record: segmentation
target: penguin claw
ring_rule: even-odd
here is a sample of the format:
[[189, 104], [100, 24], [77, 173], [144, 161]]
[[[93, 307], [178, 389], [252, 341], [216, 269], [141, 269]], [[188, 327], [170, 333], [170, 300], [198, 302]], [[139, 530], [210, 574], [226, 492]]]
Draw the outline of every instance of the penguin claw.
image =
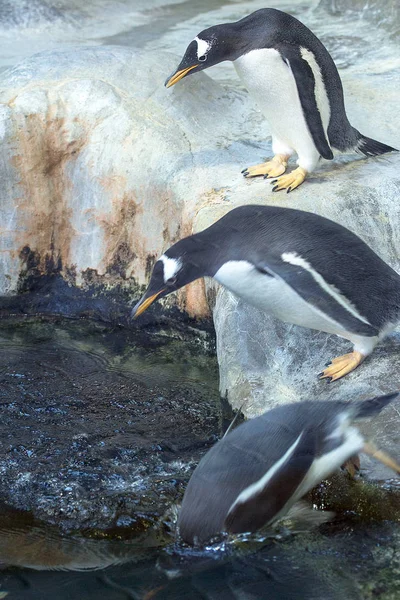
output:
[[306, 170], [300, 167], [291, 172], [291, 173], [279, 176], [276, 180], [272, 181], [272, 183], [277, 183], [273, 191], [278, 191], [286, 189], [288, 194], [289, 193], [298, 187], [304, 180], [307, 174]]
[[326, 378], [326, 382], [329, 383], [332, 381], [332, 377], [328, 377], [324, 376], [324, 372], [321, 372], [316, 376], [321, 379]]
[[263, 176], [264, 178], [275, 177], [282, 175], [285, 171], [287, 166], [287, 161], [288, 157], [283, 155], [276, 155], [270, 160], [264, 163], [252, 166], [242, 170], [242, 174], [246, 177], [254, 177]]

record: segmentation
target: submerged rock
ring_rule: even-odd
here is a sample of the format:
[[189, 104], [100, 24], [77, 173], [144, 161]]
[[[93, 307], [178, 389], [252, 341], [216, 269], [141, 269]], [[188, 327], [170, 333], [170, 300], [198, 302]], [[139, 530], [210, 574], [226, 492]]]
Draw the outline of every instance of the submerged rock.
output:
[[126, 330], [110, 330], [98, 325], [78, 323], [47, 322], [19, 323], [14, 321], [1, 326], [0, 374], [2, 414], [0, 442], [0, 502], [13, 508], [30, 512], [45, 523], [55, 524], [64, 530], [111, 530], [137, 538], [144, 544], [154, 529], [160, 531], [162, 514], [175, 502], [179, 500], [194, 464], [214, 442], [221, 429], [221, 413], [218, 394], [216, 360], [200, 349], [161, 336], [153, 338], [130, 333]]

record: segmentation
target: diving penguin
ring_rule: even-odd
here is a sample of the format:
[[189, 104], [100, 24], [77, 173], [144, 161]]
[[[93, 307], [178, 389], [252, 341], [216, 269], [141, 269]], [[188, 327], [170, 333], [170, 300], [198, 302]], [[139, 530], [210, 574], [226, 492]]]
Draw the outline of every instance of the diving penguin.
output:
[[[217, 25], [202, 31], [189, 45], [182, 60], [175, 73], [168, 78], [165, 85], [170, 87], [186, 76], [227, 60], [232, 61], [241, 80], [265, 116], [271, 127], [273, 158], [267, 162], [242, 170], [245, 177], [262, 176], [273, 179], [273, 192], [285, 189], [289, 192], [299, 186], [308, 174], [315, 169], [320, 158], [333, 159], [333, 149], [343, 152], [355, 151], [369, 157], [397, 150], [365, 136], [351, 126], [346, 116], [342, 84], [336, 67], [329, 53], [321, 42], [308, 28], [295, 18], [279, 10], [269, 8], [259, 10], [236, 22]], [[284, 176], [289, 158], [295, 151], [298, 155], [297, 168]]]
[[337, 358], [319, 375], [333, 381], [354, 370], [373, 350], [376, 345], [400, 321], [400, 276], [357, 236], [341, 225], [316, 214], [283, 207], [248, 205], [233, 209], [207, 229], [179, 241], [167, 250], [155, 264], [147, 290], [133, 310], [133, 315], [138, 316], [148, 308], [152, 302], [203, 276], [210, 276], [242, 299], [284, 321], [305, 327], [335, 334], [352, 342], [354, 351]]
[[297, 402], [277, 407], [240, 425], [212, 447], [202, 459], [193, 473], [186, 489], [177, 523], [180, 537], [189, 544], [206, 542], [213, 536], [223, 531], [234, 533], [252, 532], [285, 516], [291, 507], [316, 485], [340, 468], [343, 463], [353, 455], [361, 451], [370, 454], [400, 474], [400, 465], [384, 453], [365, 441], [353, 423], [376, 415], [398, 396], [398, 392], [367, 400], [351, 402], [333, 401], [309, 401]]

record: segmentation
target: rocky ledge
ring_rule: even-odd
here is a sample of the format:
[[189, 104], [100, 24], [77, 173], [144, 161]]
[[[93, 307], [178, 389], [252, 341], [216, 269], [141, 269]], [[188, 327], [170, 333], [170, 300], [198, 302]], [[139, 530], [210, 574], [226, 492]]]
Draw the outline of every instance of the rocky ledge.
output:
[[[189, 77], [170, 90], [163, 88], [165, 78], [176, 66], [181, 56], [160, 52], [170, 33], [152, 48], [139, 49], [116, 46], [82, 47], [38, 53], [4, 74], [0, 96], [1, 149], [0, 172], [3, 183], [1, 193], [0, 289], [4, 313], [51, 313], [88, 316], [94, 301], [98, 318], [129, 314], [130, 303], [146, 282], [155, 260], [165, 248], [184, 235], [209, 225], [231, 208], [245, 203], [268, 203], [317, 212], [338, 221], [356, 232], [393, 267], [399, 270], [398, 195], [399, 154], [365, 160], [349, 155], [324, 164], [293, 194], [274, 194], [266, 181], [245, 181], [240, 174], [241, 168], [259, 162], [271, 152], [268, 127], [246, 94], [224, 65], [214, 71]], [[198, 281], [164, 303], [164, 309], [175, 305], [186, 315], [201, 319], [213, 313], [217, 338], [222, 393], [249, 418], [276, 403], [310, 397], [357, 399], [396, 389], [399, 354], [398, 334], [394, 332], [358, 370], [329, 387], [315, 378], [325, 362], [346, 350], [348, 345], [330, 336], [280, 324], [235, 300], [228, 293]], [[399, 148], [397, 125], [399, 60], [396, 48], [383, 27], [372, 29], [367, 20], [357, 21], [357, 35], [349, 31], [349, 18], [338, 9], [327, 19], [323, 3], [317, 11], [306, 11], [297, 1], [292, 10], [322, 38], [341, 69], [349, 118], [361, 132]], [[377, 418], [371, 434], [382, 447], [398, 456], [398, 403]], [[221, 6], [186, 23], [184, 31], [192, 36], [209, 23], [241, 17], [249, 11], [247, 5]], [[389, 476], [365, 462], [374, 478]], [[175, 44], [183, 44], [179, 32], [173, 30]], [[86, 301], [74, 303], [75, 291]]]

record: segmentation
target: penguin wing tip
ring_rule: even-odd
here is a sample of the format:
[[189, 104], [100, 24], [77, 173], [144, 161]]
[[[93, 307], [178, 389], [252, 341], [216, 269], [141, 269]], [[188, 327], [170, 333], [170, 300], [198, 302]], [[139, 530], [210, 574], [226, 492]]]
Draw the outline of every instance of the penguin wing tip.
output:
[[396, 391], [381, 395], [359, 402], [357, 408], [357, 413], [356, 418], [358, 419], [369, 418], [381, 412], [389, 404], [399, 396], [400, 390], [396, 390]]
[[391, 392], [383, 396], [383, 398], [384, 398], [389, 402], [393, 400], [400, 395], [400, 390], [395, 390], [397, 391]]

